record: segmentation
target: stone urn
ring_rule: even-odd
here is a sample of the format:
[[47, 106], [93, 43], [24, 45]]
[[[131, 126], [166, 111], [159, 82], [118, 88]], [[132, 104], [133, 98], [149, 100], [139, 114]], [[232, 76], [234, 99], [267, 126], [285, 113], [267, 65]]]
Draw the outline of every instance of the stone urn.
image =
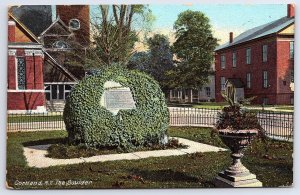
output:
[[214, 183], [216, 187], [262, 187], [262, 183], [256, 179], [256, 175], [251, 173], [241, 162], [241, 158], [243, 157], [243, 149], [247, 148], [251, 143], [251, 142], [258, 133], [258, 130], [236, 130], [224, 129], [219, 131], [219, 136], [225, 145], [229, 147], [231, 151], [232, 164], [224, 171], [220, 172], [216, 178], [214, 179]]

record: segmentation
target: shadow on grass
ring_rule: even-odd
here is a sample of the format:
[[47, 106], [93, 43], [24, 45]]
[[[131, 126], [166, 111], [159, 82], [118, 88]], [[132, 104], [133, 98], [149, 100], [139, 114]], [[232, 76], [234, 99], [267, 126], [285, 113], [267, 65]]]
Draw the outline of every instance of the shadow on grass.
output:
[[30, 141], [22, 143], [24, 147], [39, 145], [55, 144], [66, 144], [67, 142], [67, 138], [52, 138], [50, 139], [46, 139], [38, 140]]
[[196, 182], [196, 183], [200, 182], [199, 178], [192, 176], [188, 175], [188, 174], [177, 171], [171, 170], [172, 169], [156, 170], [144, 170], [134, 169], [130, 171], [133, 173], [133, 174], [141, 176], [143, 179], [148, 180], [155, 182]]

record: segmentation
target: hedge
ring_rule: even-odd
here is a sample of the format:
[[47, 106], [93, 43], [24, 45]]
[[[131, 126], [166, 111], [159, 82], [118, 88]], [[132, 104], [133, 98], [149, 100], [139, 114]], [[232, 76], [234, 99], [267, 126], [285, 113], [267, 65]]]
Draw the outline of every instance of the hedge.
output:
[[[166, 139], [169, 120], [169, 114], [164, 95], [160, 88], [158, 83], [152, 78], [144, 73], [136, 71], [130, 71], [117, 65], [114, 65], [101, 71], [94, 75], [86, 77], [74, 87], [68, 98], [67, 98], [63, 116], [68, 134], [69, 143], [74, 144], [83, 144], [90, 147], [119, 147], [127, 150], [136, 147], [154, 144], [163, 144]], [[107, 81], [113, 81], [121, 84], [122, 86], [130, 88], [135, 104], [136, 108], [128, 110], [120, 110], [115, 116], [99, 103], [104, 90], [104, 83]]]

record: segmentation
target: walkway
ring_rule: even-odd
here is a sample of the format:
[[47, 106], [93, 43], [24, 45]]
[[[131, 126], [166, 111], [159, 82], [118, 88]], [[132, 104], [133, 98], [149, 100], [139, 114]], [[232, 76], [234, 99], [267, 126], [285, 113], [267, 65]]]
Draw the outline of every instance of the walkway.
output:
[[47, 150], [50, 145], [42, 145], [30, 146], [24, 147], [24, 154], [26, 158], [29, 167], [43, 168], [52, 166], [56, 166], [74, 164], [96, 162], [100, 162], [122, 160], [135, 160], [153, 157], [174, 156], [190, 154], [198, 152], [211, 152], [226, 151], [226, 149], [221, 148], [188, 140], [186, 139], [173, 137], [181, 143], [188, 146], [188, 148], [174, 149], [161, 150], [145, 151], [129, 153], [114, 154], [104, 155], [99, 155], [91, 157], [84, 158], [62, 159], [55, 159], [47, 157]]

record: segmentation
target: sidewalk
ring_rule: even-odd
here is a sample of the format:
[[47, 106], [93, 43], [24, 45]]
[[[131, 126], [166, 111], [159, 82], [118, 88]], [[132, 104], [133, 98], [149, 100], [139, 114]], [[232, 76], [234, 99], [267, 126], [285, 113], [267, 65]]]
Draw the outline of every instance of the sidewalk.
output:
[[213, 152], [226, 151], [226, 149], [213, 146], [192, 141], [187, 139], [173, 137], [181, 143], [188, 146], [188, 148], [171, 149], [163, 150], [141, 151], [142, 152], [122, 153], [118, 154], [100, 155], [84, 158], [62, 159], [55, 159], [47, 157], [47, 150], [50, 145], [42, 145], [30, 146], [24, 147], [24, 155], [29, 167], [43, 168], [52, 166], [56, 166], [74, 164], [94, 162], [100, 162], [122, 160], [135, 160], [153, 157], [174, 156], [190, 154], [200, 152]]
[[263, 110], [267, 111], [282, 112], [294, 112], [294, 110], [280, 109], [276, 109], [276, 107], [260, 107], [262, 106], [258, 107], [260, 106], [254, 107], [249, 107], [245, 106], [247, 107], [242, 107], [250, 110]]

